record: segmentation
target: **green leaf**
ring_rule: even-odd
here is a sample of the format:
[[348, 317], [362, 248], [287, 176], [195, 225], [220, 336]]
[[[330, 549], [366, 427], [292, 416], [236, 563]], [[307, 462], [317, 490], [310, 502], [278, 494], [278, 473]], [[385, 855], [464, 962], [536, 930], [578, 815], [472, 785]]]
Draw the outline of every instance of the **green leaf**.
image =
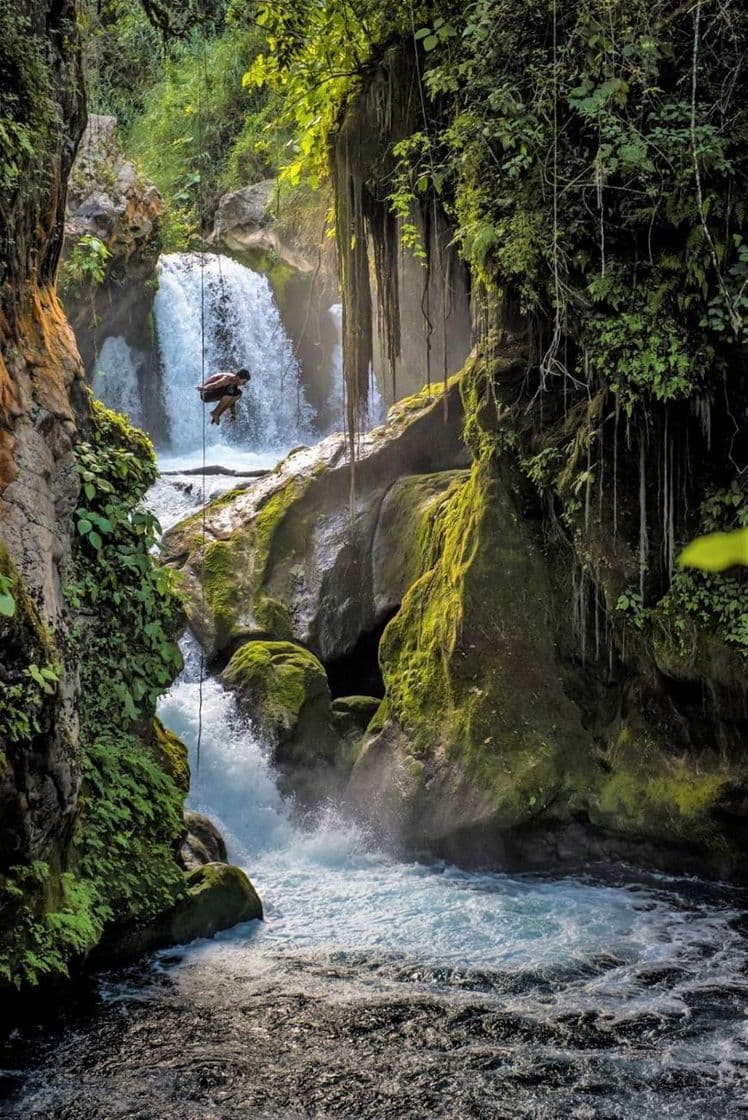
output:
[[92, 500], [95, 496], [96, 492], [96, 488], [91, 482], [87, 482], [84, 487], [84, 491], [87, 499]]
[[436, 35], [432, 34], [428, 36], [423, 40], [424, 51], [428, 52], [432, 51], [438, 45], [439, 41]]
[[11, 582], [9, 577], [4, 575], [0, 575], [0, 616], [9, 617], [13, 617], [16, 611], [16, 605], [14, 597], [11, 592]]
[[726, 533], [722, 532], [714, 533], [697, 538], [684, 548], [679, 557], [678, 561], [681, 566], [695, 568], [706, 571], [721, 571], [737, 565], [748, 566], [748, 527]]
[[91, 521], [86, 518], [81, 518], [83, 519], [79, 520], [77, 528], [79, 533], [84, 536], [90, 534], [93, 527]]
[[92, 529], [88, 535], [88, 539], [92, 545], [96, 550], [100, 550], [102, 546], [102, 539], [98, 532]]

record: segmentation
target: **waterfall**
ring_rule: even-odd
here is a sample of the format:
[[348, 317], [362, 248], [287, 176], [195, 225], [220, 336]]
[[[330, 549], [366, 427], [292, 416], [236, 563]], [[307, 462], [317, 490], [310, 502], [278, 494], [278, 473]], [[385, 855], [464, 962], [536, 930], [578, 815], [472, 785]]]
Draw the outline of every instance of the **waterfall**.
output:
[[237, 450], [285, 452], [291, 447], [311, 440], [313, 413], [299, 381], [299, 368], [266, 277], [225, 256], [178, 253], [161, 256], [158, 267], [159, 286], [154, 307], [172, 452], [179, 455], [194, 453], [202, 446], [203, 409], [195, 388], [202, 378], [202, 328], [205, 324], [205, 376], [228, 369], [249, 368], [253, 377], [248, 387], [244, 389], [237, 424], [206, 425], [206, 437], [209, 448], [228, 444]]
[[336, 331], [336, 340], [331, 359], [331, 373], [330, 382], [331, 386], [327, 402], [327, 406], [330, 418], [328, 428], [330, 433], [343, 430], [345, 425], [345, 384], [343, 366], [342, 324], [342, 304], [334, 304], [329, 309], [329, 314], [334, 323]]
[[143, 356], [132, 349], [122, 337], [110, 336], [104, 341], [98, 359], [92, 386], [95, 396], [109, 408], [124, 414], [138, 427], [143, 426], [143, 411], [138, 376], [138, 368]]
[[[336, 331], [336, 342], [331, 359], [330, 391], [327, 399], [326, 406], [330, 420], [327, 426], [327, 434], [344, 430], [346, 419], [346, 392], [343, 363], [342, 320], [343, 312], [342, 304], [334, 304], [329, 309], [329, 313], [335, 325]], [[368, 429], [384, 422], [387, 411], [376, 378], [372, 372], [370, 379], [367, 409], [364, 426]]]

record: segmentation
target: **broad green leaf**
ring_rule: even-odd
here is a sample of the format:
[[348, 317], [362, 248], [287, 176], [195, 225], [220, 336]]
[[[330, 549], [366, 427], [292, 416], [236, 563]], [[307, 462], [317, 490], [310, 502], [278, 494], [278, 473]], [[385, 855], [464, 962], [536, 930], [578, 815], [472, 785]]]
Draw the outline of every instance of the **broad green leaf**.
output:
[[697, 568], [706, 571], [721, 571], [737, 565], [748, 566], [748, 527], [731, 532], [710, 534], [697, 538], [684, 548], [679, 557], [680, 566]]

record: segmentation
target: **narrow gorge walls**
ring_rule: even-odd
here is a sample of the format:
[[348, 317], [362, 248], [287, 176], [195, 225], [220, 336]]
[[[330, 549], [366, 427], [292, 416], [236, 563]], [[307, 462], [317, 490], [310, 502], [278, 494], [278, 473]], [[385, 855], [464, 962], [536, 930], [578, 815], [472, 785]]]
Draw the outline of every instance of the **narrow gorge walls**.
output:
[[[0, 601], [0, 989], [5, 1000], [10, 988], [66, 975], [106, 936], [137, 926], [139, 945], [163, 943], [164, 929], [214, 929], [214, 916], [200, 926], [210, 896], [219, 904], [225, 873], [187, 880], [176, 860], [185, 830], [182, 810], [189, 779], [185, 747], [154, 720], [155, 703], [182, 665], [175, 641], [182, 618], [170, 577], [152, 558], [156, 524], [139, 503], [157, 474], [149, 439], [89, 398], [74, 337], [54, 291], [63, 230], [66, 184], [85, 119], [76, 10], [73, 3], [36, 1], [23, 4], [0, 3]], [[241, 879], [245, 904], [250, 890], [244, 875]]]

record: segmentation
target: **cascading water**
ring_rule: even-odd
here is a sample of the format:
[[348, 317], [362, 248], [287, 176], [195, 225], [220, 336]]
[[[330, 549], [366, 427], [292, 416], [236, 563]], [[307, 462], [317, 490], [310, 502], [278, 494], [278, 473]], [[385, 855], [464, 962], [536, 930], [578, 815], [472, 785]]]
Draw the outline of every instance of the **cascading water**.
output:
[[143, 426], [143, 412], [138, 375], [138, 366], [143, 356], [132, 349], [123, 338], [113, 336], [105, 339], [98, 357], [92, 387], [94, 393], [107, 407], [124, 414], [137, 426]]
[[182, 457], [193, 455], [202, 447], [203, 415], [196, 389], [202, 378], [203, 326], [205, 334], [205, 374], [243, 367], [250, 368], [252, 379], [242, 396], [237, 424], [222, 423], [220, 427], [206, 424], [206, 439], [213, 463], [226, 457], [226, 451], [280, 454], [311, 438], [313, 414], [299, 382], [299, 369], [266, 278], [226, 256], [177, 253], [161, 256], [158, 268], [159, 285], [154, 307], [170, 433], [170, 455]]
[[[346, 394], [343, 363], [343, 351], [342, 326], [343, 308], [341, 304], [334, 304], [329, 309], [329, 313], [335, 325], [336, 331], [336, 343], [332, 354], [331, 367], [330, 391], [327, 402], [327, 411], [331, 419], [327, 427], [327, 434], [344, 430], [346, 419]], [[367, 428], [371, 428], [384, 421], [386, 414], [386, 409], [379, 390], [376, 379], [372, 373], [370, 380], [367, 409], [363, 424]]]
[[[216, 678], [199, 683], [200, 650], [187, 638], [184, 671], [161, 702], [159, 716], [189, 744], [192, 770], [190, 805], [218, 822], [227, 840], [230, 858], [246, 867], [263, 900], [266, 919], [156, 957], [155, 961], [103, 982], [100, 1002], [84, 1019], [25, 1062], [24, 1083], [2, 1115], [67, 1120], [137, 1117], [143, 1120], [295, 1120], [410, 1118], [580, 1120], [727, 1120], [748, 1110], [747, 936], [728, 893], [698, 882], [639, 876], [619, 867], [615, 882], [462, 871], [445, 864], [425, 865], [398, 860], [372, 847], [365, 833], [329, 806], [305, 821], [279, 789], [269, 752]], [[173, 516], [174, 490], [162, 485], [151, 491], [150, 504], [161, 518]], [[195, 284], [182, 260], [171, 275], [178, 293]], [[199, 766], [195, 755], [201, 690], [203, 728]], [[187, 394], [196, 378], [175, 379], [175, 390]]]
[[656, 877], [646, 887], [621, 877], [618, 885], [568, 878], [521, 877], [399, 862], [368, 846], [365, 835], [327, 809], [313, 822], [299, 822], [278, 789], [267, 751], [217, 680], [205, 682], [201, 766], [195, 759], [199, 655], [189, 641], [184, 672], [161, 703], [160, 716], [192, 746], [192, 805], [221, 822], [233, 858], [245, 864], [264, 900], [266, 919], [156, 957], [155, 964], [103, 982], [101, 1005], [59, 1043], [54, 1039], [7, 1115], [62, 1120], [96, 1120], [124, 1115], [149, 1120], [274, 1120], [410, 1118], [580, 1120], [726, 1120], [748, 1109], [746, 1066], [746, 938], [718, 890]]

